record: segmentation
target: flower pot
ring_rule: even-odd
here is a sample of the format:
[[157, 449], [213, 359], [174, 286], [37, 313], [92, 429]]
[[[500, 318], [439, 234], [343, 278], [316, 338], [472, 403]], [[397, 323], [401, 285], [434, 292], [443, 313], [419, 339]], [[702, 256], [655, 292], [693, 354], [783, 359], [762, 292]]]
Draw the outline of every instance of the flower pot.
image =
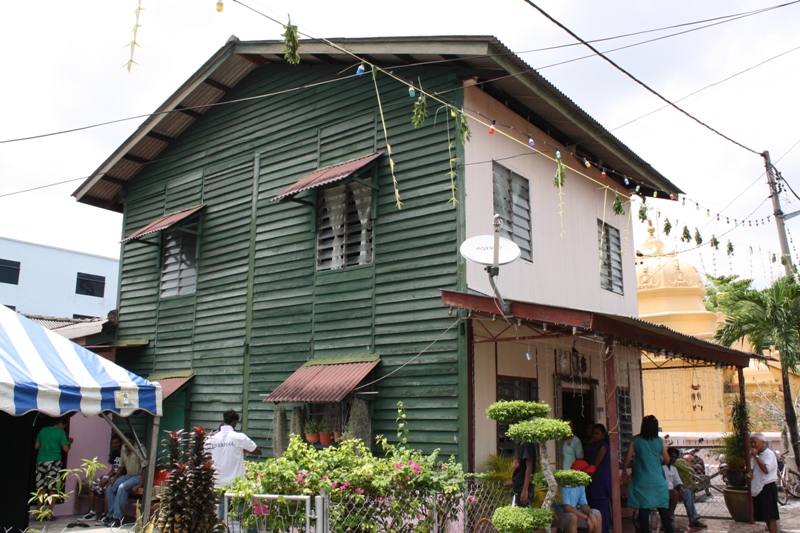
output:
[[334, 442], [338, 443], [341, 441], [342, 433], [341, 431], [335, 431], [334, 430], [333, 435]]
[[318, 433], [305, 433], [305, 437], [307, 442], [312, 444], [317, 443], [320, 441], [320, 434]]
[[727, 468], [724, 473], [723, 477], [728, 488], [740, 490], [746, 490], [747, 486], [747, 471], [743, 469], [737, 469]]
[[749, 507], [750, 494], [748, 490], [742, 490], [727, 488], [723, 489], [724, 500], [729, 513], [734, 520], [738, 522], [750, 522]]
[[320, 433], [319, 436], [319, 440], [320, 444], [325, 445], [332, 445], [333, 433]]

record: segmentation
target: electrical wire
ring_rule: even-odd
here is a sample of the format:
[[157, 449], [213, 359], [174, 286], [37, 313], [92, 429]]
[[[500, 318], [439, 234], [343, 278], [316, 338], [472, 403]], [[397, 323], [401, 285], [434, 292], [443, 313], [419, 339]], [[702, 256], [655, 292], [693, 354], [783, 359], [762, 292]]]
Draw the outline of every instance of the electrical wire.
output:
[[531, 0], [523, 0], [528, 4], [538, 11], [549, 20], [565, 31], [577, 40], [581, 42], [598, 56], [613, 66], [632, 80], [663, 101], [686, 116], [717, 135], [742, 148], [752, 153], [760, 156], [761, 153], [725, 135], [704, 122], [695, 117], [666, 98], [630, 73], [577, 35], [571, 30], [551, 16], [537, 5]]

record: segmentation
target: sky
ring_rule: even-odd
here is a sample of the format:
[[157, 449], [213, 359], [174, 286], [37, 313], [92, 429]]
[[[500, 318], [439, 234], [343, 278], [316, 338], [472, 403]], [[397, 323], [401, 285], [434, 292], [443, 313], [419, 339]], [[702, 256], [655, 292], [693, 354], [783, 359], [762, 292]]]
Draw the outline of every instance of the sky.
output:
[[[573, 39], [523, 0], [407, 3], [382, 3], [379, 10], [375, 1], [262, 0], [224, 1], [224, 12], [217, 13], [214, 0], [142, 0], [132, 72], [124, 67], [129, 58], [137, 0], [41, 0], [37, 2], [6, 2], [0, 20], [0, 102], [0, 236], [118, 258], [122, 216], [76, 202], [71, 193], [137, 128], [143, 118], [33, 140], [3, 142], [147, 114], [157, 108], [233, 34], [242, 40], [279, 39], [283, 29], [247, 6], [285, 22], [287, 14], [308, 35], [325, 38], [430, 35], [494, 35], [686, 194], [686, 201], [651, 200], [646, 203], [660, 233], [667, 217], [675, 229], [662, 239], [702, 272], [750, 277], [762, 288], [783, 270], [768, 259], [780, 248], [769, 198], [762, 157], [733, 144], [672, 109], [662, 109], [663, 102], [597, 56], [553, 66], [553, 64], [593, 54]], [[617, 51], [610, 50], [710, 24], [694, 25], [600, 42], [595, 46], [633, 75], [705, 123], [758, 153], [767, 150], [788, 184], [800, 193], [800, 106], [797, 101], [800, 72], [799, 2], [788, 6]], [[778, 6], [781, 0], [720, 0], [657, 2], [653, 0], [570, 0], [541, 0], [536, 4], [585, 40], [594, 40]], [[718, 252], [677, 241], [682, 227], [697, 228], [707, 243], [713, 234], [722, 242]], [[780, 196], [786, 214], [800, 209], [800, 201], [786, 190]], [[647, 235], [646, 226], [633, 217], [630, 228], [637, 247]], [[800, 217], [787, 221], [790, 238], [800, 237]], [[734, 256], [725, 254], [728, 240], [734, 245]], [[749, 220], [738, 228], [733, 221]]]

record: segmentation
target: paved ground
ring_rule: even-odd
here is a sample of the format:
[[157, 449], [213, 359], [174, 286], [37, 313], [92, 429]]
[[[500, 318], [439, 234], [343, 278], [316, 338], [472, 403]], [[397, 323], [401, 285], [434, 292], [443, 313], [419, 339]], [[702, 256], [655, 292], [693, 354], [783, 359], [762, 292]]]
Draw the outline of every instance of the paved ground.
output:
[[[93, 521], [85, 521], [78, 516], [59, 517], [56, 521], [41, 523], [31, 522], [29, 532], [38, 531], [44, 533], [85, 532], [95, 532], [112, 533], [120, 531], [133, 531], [133, 524], [129, 522], [118, 528], [107, 528]], [[720, 519], [702, 519], [708, 525], [708, 529], [688, 528], [688, 520], [684, 517], [676, 517], [675, 521], [676, 531], [681, 530], [692, 533], [761, 533], [765, 531], [764, 524], [749, 524]], [[800, 500], [792, 500], [789, 505], [780, 508], [781, 516], [781, 530], [786, 533], [800, 533]], [[623, 533], [634, 533], [635, 529], [631, 519], [623, 519]], [[82, 526], [84, 524], [89, 527]]]

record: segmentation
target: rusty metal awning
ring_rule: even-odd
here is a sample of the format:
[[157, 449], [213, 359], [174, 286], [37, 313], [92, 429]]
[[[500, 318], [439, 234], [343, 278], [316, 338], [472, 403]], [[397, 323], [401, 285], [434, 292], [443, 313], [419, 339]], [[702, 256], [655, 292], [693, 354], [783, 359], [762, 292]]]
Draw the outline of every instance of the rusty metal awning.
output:
[[186, 376], [176, 376], [166, 377], [150, 380], [160, 384], [162, 389], [162, 400], [166, 400], [168, 397], [182, 389], [193, 377], [193, 375]]
[[307, 190], [332, 183], [347, 178], [368, 165], [381, 156], [383, 152], [379, 151], [370, 155], [321, 169], [301, 179], [270, 200], [271, 201], [281, 200]]
[[154, 221], [125, 238], [119, 242], [124, 243], [136, 240], [153, 233], [167, 229], [173, 226], [179, 222], [191, 216], [201, 210], [204, 206], [200, 205], [175, 213], [165, 216]]
[[[510, 316], [505, 317], [511, 321], [517, 319], [534, 333], [533, 337], [550, 338], [572, 335], [596, 334], [609, 336], [641, 345], [644, 350], [661, 350], [672, 353], [673, 358], [700, 361], [710, 364], [747, 368], [751, 359], [764, 359], [760, 355], [737, 350], [681, 333], [665, 326], [645, 321], [637, 318], [533, 303], [516, 301], [510, 303]], [[494, 298], [487, 296], [443, 290], [441, 300], [444, 305], [469, 310], [476, 314], [491, 316], [503, 316], [502, 311]], [[513, 337], [520, 334], [508, 333]]]
[[290, 376], [270, 394], [262, 402], [268, 402], [337, 403], [342, 401], [369, 373], [380, 361], [379, 355], [369, 355], [314, 359], [306, 363]]

